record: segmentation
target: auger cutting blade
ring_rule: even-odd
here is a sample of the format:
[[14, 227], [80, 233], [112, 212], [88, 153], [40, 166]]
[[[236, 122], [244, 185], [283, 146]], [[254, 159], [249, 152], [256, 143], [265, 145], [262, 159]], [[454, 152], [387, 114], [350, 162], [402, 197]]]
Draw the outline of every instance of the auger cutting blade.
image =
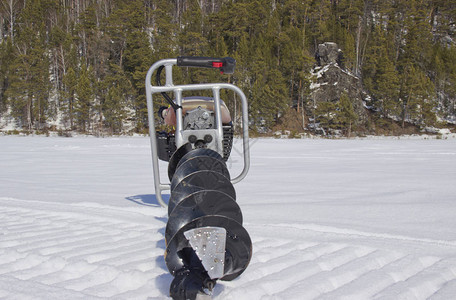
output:
[[178, 271], [184, 268], [193, 269], [198, 269], [200, 262], [196, 263], [191, 257], [196, 253], [183, 233], [192, 229], [206, 227], [220, 227], [225, 228], [226, 232], [225, 259], [223, 277], [219, 278], [222, 280], [232, 280], [241, 274], [249, 264], [252, 253], [252, 243], [246, 230], [239, 223], [232, 219], [222, 216], [205, 216], [196, 219], [182, 227], [171, 239], [168, 244], [165, 253], [165, 261], [168, 269], [173, 276]]
[[190, 245], [195, 252], [211, 279], [216, 279], [221, 278], [224, 274], [225, 245], [226, 243], [226, 230], [222, 227], [209, 227], [201, 227], [188, 230], [184, 232], [184, 237], [188, 240]]

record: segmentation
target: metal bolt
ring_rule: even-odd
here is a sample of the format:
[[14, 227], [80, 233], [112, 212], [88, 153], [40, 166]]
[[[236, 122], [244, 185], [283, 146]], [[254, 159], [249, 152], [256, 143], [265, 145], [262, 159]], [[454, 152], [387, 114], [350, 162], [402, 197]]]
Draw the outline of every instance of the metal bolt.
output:
[[212, 142], [213, 138], [211, 135], [206, 135], [204, 136], [204, 140], [207, 144], [208, 143]]
[[195, 135], [191, 135], [188, 137], [188, 141], [193, 144], [194, 143], [197, 141], [197, 137]]

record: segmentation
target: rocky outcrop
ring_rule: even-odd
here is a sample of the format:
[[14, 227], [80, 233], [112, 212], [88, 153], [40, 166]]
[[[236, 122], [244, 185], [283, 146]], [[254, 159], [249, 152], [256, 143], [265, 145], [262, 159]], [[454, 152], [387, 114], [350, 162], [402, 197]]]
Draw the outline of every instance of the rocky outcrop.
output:
[[343, 92], [346, 93], [351, 101], [354, 109], [358, 117], [358, 123], [361, 125], [367, 123], [368, 115], [363, 101], [367, 96], [364, 92], [361, 83], [360, 78], [350, 72], [343, 67], [343, 53], [338, 47], [336, 43], [329, 43], [319, 44], [316, 56], [317, 65], [312, 70], [312, 74], [314, 79], [311, 85], [311, 99], [316, 106], [321, 102], [338, 102]]
[[327, 43], [319, 44], [315, 56], [318, 66], [322, 66], [332, 64], [337, 64], [342, 67], [343, 67], [343, 52], [339, 49], [337, 44], [332, 42], [325, 42]]

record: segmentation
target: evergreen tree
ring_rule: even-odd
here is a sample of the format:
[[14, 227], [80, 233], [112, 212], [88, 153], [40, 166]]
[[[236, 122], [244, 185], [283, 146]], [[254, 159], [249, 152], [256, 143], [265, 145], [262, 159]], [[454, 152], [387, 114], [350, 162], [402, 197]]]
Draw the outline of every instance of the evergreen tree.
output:
[[397, 116], [401, 111], [398, 98], [399, 96], [399, 76], [392, 61], [391, 61], [388, 49], [388, 42], [382, 27], [377, 25], [374, 32], [375, 37], [371, 39], [371, 45], [369, 49], [369, 53], [366, 56], [366, 61], [363, 66], [363, 83], [373, 96], [373, 107], [377, 110], [386, 118], [390, 116]]
[[329, 20], [331, 40], [335, 42], [340, 46], [344, 53], [346, 67], [356, 72], [357, 66], [357, 55], [359, 55], [359, 43], [362, 17], [364, 9], [364, 1], [360, 0], [343, 0], [339, 1], [332, 1], [331, 14], [333, 18]]
[[174, 6], [172, 2], [167, 0], [156, 0], [151, 14], [152, 15], [150, 24], [148, 24], [148, 29], [152, 31], [151, 38], [151, 44], [154, 55], [153, 58], [154, 61], [164, 58], [177, 56], [176, 46], [177, 46], [176, 36], [179, 28], [173, 17], [173, 12]]
[[410, 6], [407, 11], [404, 23], [406, 27], [405, 44], [404, 42], [399, 57], [398, 66], [400, 70], [404, 70], [411, 65], [422, 70], [426, 69], [429, 66], [432, 49], [431, 45], [432, 43], [432, 33], [429, 22], [426, 19], [426, 13], [422, 4], [416, 0], [408, 1]]
[[111, 133], [120, 133], [123, 127], [123, 123], [128, 116], [129, 118], [129, 112], [132, 108], [131, 101], [133, 94], [133, 89], [130, 81], [123, 70], [117, 64], [112, 64], [110, 75], [105, 78], [102, 85], [106, 95], [102, 104], [102, 114], [104, 118], [104, 123]]
[[322, 102], [318, 103], [316, 108], [315, 111], [315, 116], [316, 122], [318, 122], [321, 128], [322, 128], [327, 132], [330, 130], [337, 128], [337, 114], [336, 116], [337, 103], [331, 102], [332, 101], [328, 101], [326, 102]]
[[331, 1], [318, 0], [320, 1], [310, 1], [310, 11], [308, 16], [309, 20], [308, 19], [309, 28], [308, 32], [309, 44], [312, 48], [313, 52], [318, 48], [318, 44], [331, 40], [331, 23], [330, 19], [332, 14], [331, 13]]
[[20, 125], [28, 129], [36, 128], [41, 129], [46, 126], [46, 121], [50, 117], [49, 104], [50, 83], [49, 76], [49, 58], [46, 51], [46, 25], [44, 17], [52, 7], [53, 3], [51, 0], [39, 0], [28, 3], [18, 17], [21, 20], [15, 42], [17, 51], [12, 59], [10, 66], [11, 74], [11, 81], [7, 93], [11, 103], [12, 115], [19, 121]]
[[204, 30], [205, 26], [205, 17], [204, 17], [202, 8], [200, 5], [201, 2], [194, 0], [190, 1], [188, 9], [183, 13], [181, 24], [181, 29], [179, 37], [179, 43], [181, 46], [181, 54], [189, 56], [198, 56], [207, 55], [208, 45], [207, 34]]
[[71, 66], [64, 76], [63, 79], [64, 88], [61, 91], [61, 111], [63, 112], [65, 122], [68, 122], [69, 126], [71, 130], [75, 129], [74, 125], [75, 113], [75, 108], [74, 110], [77, 82], [78, 84], [77, 76], [75, 72]]
[[448, 82], [449, 82], [448, 87], [448, 91], [449, 99], [448, 99], [446, 104], [447, 108], [447, 113], [450, 115], [454, 116], [456, 113], [456, 72], [452, 72], [454, 73], [451, 73]]
[[7, 38], [3, 43], [0, 43], [0, 116], [7, 111], [7, 99], [6, 92], [9, 86], [10, 80], [10, 73], [11, 71], [10, 64], [13, 59], [14, 55], [14, 51], [12, 43], [11, 38]]
[[394, 66], [392, 62], [386, 57], [384, 57], [384, 60], [380, 60], [381, 64], [379, 64], [375, 82], [376, 84], [373, 93], [378, 100], [380, 104], [379, 108], [384, 118], [398, 115], [400, 111], [400, 107], [398, 99], [399, 95], [399, 78]]
[[432, 98], [433, 92], [433, 86], [430, 80], [424, 73], [412, 66], [408, 67], [402, 75], [400, 97], [402, 104], [402, 110], [401, 114], [402, 124], [404, 128], [406, 119], [416, 120], [419, 124], [426, 125], [433, 125], [436, 119], [431, 117], [431, 109], [434, 107]]
[[77, 96], [76, 101], [74, 107], [76, 118], [79, 128], [82, 132], [86, 132], [89, 130], [92, 123], [92, 108], [94, 104], [95, 93], [94, 90], [93, 69], [90, 67], [88, 67], [83, 63], [80, 70], [79, 76], [75, 90]]
[[342, 93], [338, 104], [338, 110], [337, 119], [339, 124], [349, 138], [351, 135], [352, 129], [354, 124], [355, 124], [358, 119], [358, 117], [354, 109], [353, 105], [348, 96], [346, 93]]

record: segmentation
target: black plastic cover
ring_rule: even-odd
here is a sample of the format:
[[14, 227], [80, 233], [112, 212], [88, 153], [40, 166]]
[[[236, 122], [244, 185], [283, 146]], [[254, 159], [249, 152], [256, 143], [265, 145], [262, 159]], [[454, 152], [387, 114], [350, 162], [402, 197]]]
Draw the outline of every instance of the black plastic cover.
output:
[[163, 131], [157, 131], [156, 134], [157, 146], [157, 150], [159, 159], [165, 161], [169, 161], [171, 157], [176, 150], [175, 139], [174, 135], [169, 134]]

